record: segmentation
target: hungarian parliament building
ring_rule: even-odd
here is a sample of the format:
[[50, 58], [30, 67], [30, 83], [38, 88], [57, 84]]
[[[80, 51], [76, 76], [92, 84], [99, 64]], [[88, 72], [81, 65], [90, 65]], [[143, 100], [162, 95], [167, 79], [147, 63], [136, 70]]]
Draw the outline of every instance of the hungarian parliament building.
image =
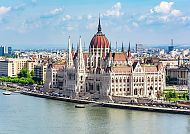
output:
[[69, 36], [68, 43], [68, 48], [66, 62], [63, 68], [59, 68], [55, 66], [50, 64], [47, 69], [46, 80], [44, 87], [45, 90], [51, 90], [53, 91], [57, 89], [61, 93], [66, 97], [75, 98], [87, 99], [91, 100], [95, 99], [106, 100], [111, 100], [118, 99], [116, 100], [126, 101], [135, 98], [139, 98], [158, 99], [163, 91], [165, 87], [165, 70], [162, 63], [148, 64], [145, 63], [141, 60], [132, 56], [130, 48], [130, 42], [127, 51], [125, 51], [123, 45], [121, 51], [113, 51], [109, 42], [106, 36], [102, 32], [101, 24], [99, 18], [98, 30], [91, 40], [89, 47], [89, 51], [85, 52], [82, 50], [81, 37], [80, 37], [76, 52], [72, 49], [70, 37]]

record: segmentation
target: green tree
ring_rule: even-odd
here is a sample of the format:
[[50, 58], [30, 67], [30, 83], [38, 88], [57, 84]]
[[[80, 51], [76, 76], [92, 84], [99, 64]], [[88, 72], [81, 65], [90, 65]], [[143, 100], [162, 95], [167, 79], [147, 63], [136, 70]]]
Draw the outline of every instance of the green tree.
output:
[[18, 76], [21, 78], [23, 77], [26, 78], [31, 78], [31, 76], [30, 72], [27, 68], [23, 68], [20, 72]]
[[172, 97], [170, 97], [170, 93], [168, 91], [165, 95], [166, 100], [168, 100]]
[[34, 77], [34, 71], [33, 69], [30, 73], [32, 78]]

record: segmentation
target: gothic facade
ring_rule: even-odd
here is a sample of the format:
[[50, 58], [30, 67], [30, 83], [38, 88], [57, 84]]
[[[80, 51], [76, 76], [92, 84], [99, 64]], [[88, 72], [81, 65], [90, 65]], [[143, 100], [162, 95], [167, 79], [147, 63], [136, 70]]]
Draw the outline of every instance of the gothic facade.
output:
[[89, 53], [84, 53], [82, 49], [81, 36], [79, 40], [77, 51], [74, 53], [71, 47], [71, 41], [69, 36], [68, 43], [68, 48], [66, 64], [63, 73], [63, 77], [61, 86], [59, 87], [64, 95], [70, 97], [78, 97], [86, 99], [111, 99], [114, 97], [118, 97], [122, 98], [128, 97], [137, 98], [141, 97], [152, 98], [158, 98], [160, 93], [162, 92], [165, 87], [165, 71], [161, 63], [153, 64], [155, 65], [145, 64], [141, 64], [140, 61], [134, 61], [132, 55], [131, 56], [130, 44], [127, 52], [125, 52], [122, 44], [122, 52], [112, 52], [111, 45], [106, 36], [102, 32], [99, 18], [98, 32], [94, 36], [91, 41], [89, 47]]

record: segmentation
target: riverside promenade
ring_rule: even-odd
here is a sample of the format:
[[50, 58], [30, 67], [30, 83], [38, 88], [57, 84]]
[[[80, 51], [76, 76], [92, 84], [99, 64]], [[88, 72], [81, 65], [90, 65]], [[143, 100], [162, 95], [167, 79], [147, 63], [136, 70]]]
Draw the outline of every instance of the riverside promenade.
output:
[[22, 91], [21, 94], [26, 95], [38, 97], [43, 98], [51, 99], [56, 100], [69, 102], [83, 104], [93, 104], [102, 107], [118, 108], [120, 109], [137, 110], [142, 111], [155, 112], [166, 113], [177, 114], [181, 114], [190, 115], [190, 110], [189, 108], [183, 109], [178, 108], [172, 105], [171, 107], [159, 107], [154, 105], [150, 106], [140, 105], [124, 104], [114, 103], [101, 102], [95, 101], [84, 100], [68, 98], [64, 97], [60, 97], [47, 95], [41, 93], [37, 93], [28, 91]]

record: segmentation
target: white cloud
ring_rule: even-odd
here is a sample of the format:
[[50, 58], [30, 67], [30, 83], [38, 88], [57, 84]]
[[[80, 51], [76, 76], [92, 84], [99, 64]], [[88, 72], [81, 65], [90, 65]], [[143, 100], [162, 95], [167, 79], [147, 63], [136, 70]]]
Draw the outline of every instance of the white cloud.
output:
[[92, 17], [92, 15], [88, 15], [87, 18], [89, 21]]
[[50, 14], [54, 15], [61, 14], [63, 12], [63, 8], [55, 8], [54, 10], [50, 11]]
[[56, 8], [52, 10], [45, 14], [40, 16], [40, 18], [47, 19], [55, 17], [63, 14], [64, 10], [63, 8]]
[[70, 15], [66, 15], [63, 17], [63, 21], [70, 20], [71, 20], [72, 17]]
[[172, 11], [172, 7], [174, 3], [175, 2], [169, 2], [163, 1], [158, 5], [154, 7], [154, 8], [150, 10], [152, 14], [153, 13], [163, 13], [168, 14]]
[[167, 16], [161, 16], [158, 18], [162, 21], [160, 22], [169, 22], [169, 17]]
[[0, 9], [0, 15], [8, 13], [11, 9], [11, 7], [7, 7], [1, 6]]
[[171, 16], [178, 17], [182, 16], [182, 12], [179, 10], [175, 9], [174, 10], [172, 6], [174, 5], [174, 2], [169, 2], [163, 1], [158, 5], [154, 7], [154, 8], [150, 10], [150, 13], [153, 14], [155, 13], [160, 14], [165, 16], [166, 15]]
[[65, 15], [65, 18], [68, 20], [72, 19], [71, 18], [71, 16], [69, 15]]
[[121, 11], [121, 9], [122, 7], [120, 2], [118, 2], [110, 9], [112, 10], [108, 10], [103, 14], [106, 16], [122, 16], [123, 14]]
[[190, 19], [188, 19], [189, 17], [184, 15], [181, 10], [175, 9], [173, 8], [174, 2], [169, 2], [164, 1], [160, 2], [160, 4], [155, 6], [154, 8], [150, 9], [150, 12], [144, 15], [141, 15], [138, 19], [139, 22], [143, 22], [143, 20], [146, 24], [161, 23], [166, 23], [170, 22], [179, 23], [183, 22], [183, 23], [188, 21]]
[[139, 27], [139, 24], [135, 22], [134, 22], [131, 24], [135, 27]]
[[172, 15], [177, 17], [182, 16], [182, 12], [179, 10], [174, 9], [174, 10], [171, 11], [171, 13]]

